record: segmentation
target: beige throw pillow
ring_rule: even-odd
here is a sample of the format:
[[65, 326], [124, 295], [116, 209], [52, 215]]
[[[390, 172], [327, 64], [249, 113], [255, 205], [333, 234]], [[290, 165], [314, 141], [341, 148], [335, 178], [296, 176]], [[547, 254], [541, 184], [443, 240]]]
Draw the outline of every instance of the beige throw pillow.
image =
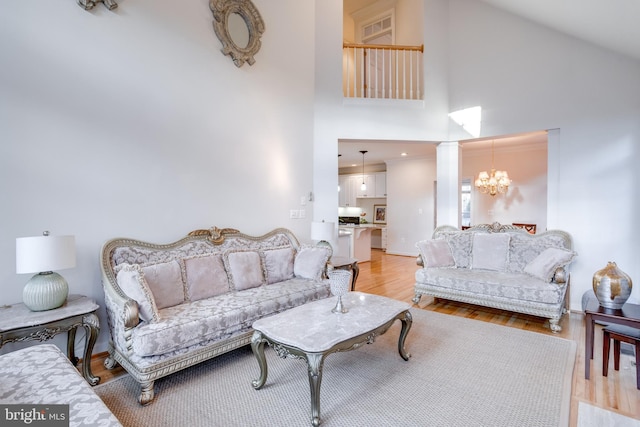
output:
[[120, 265], [116, 278], [117, 283], [121, 290], [130, 298], [138, 302], [139, 314], [140, 319], [150, 323], [159, 319], [158, 312], [153, 295], [146, 282], [143, 276], [139, 265], [125, 263]]
[[551, 247], [546, 249], [526, 265], [523, 271], [532, 276], [543, 280], [546, 282], [551, 282], [557, 268], [567, 266], [577, 254], [575, 252], [561, 248]]
[[294, 277], [294, 257], [295, 253], [292, 247], [269, 250], [261, 252], [264, 262], [267, 279], [267, 283], [271, 284], [284, 281]]
[[265, 281], [260, 255], [257, 251], [227, 251], [223, 256], [225, 268], [229, 277], [230, 284], [233, 290], [238, 291], [257, 287], [263, 285]]
[[208, 255], [191, 257], [183, 259], [185, 274], [187, 298], [191, 301], [196, 301], [212, 297], [223, 294], [229, 291], [229, 282], [222, 258], [221, 254], [210, 254]]
[[456, 266], [449, 243], [445, 240], [426, 240], [415, 243], [422, 257], [424, 268], [447, 268]]
[[327, 263], [333, 251], [329, 248], [324, 246], [302, 246], [295, 257], [294, 266], [294, 276], [302, 278], [316, 280], [321, 279]]
[[158, 309], [166, 308], [180, 304], [184, 302], [184, 285], [180, 265], [176, 259], [172, 261], [144, 266], [141, 269], [147, 284], [153, 294], [156, 305]]

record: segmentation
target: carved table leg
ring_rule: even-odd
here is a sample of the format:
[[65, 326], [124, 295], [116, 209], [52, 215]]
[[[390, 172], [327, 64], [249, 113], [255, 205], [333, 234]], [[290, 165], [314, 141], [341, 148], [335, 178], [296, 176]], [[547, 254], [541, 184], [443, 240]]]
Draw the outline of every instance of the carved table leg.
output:
[[260, 375], [259, 379], [252, 381], [252, 385], [254, 389], [258, 390], [265, 384], [267, 377], [268, 372], [264, 349], [265, 340], [262, 333], [258, 331], [254, 331], [251, 341], [251, 346], [252, 350], [258, 361], [260, 369]]
[[306, 355], [311, 396], [311, 422], [314, 427], [320, 426], [320, 389], [322, 377], [322, 370], [324, 358], [324, 354], [316, 353]]
[[357, 261], [353, 263], [352, 268], [352, 274], [353, 274], [351, 287], [351, 291], [355, 291], [356, 283], [359, 273], [359, 268], [358, 263]]
[[91, 369], [91, 357], [93, 349], [99, 333], [99, 319], [95, 313], [91, 313], [84, 316], [82, 325], [85, 329], [86, 336], [85, 337], [85, 348], [83, 358], [82, 368], [84, 377], [92, 386], [97, 385], [100, 381], [100, 377], [93, 375]]
[[402, 327], [399, 338], [398, 345], [398, 350], [401, 356], [404, 360], [408, 361], [412, 354], [407, 353], [404, 347], [405, 340], [412, 325], [412, 314], [408, 311], [404, 311], [404, 318], [400, 318], [402, 323]]
[[79, 359], [75, 355], [75, 346], [76, 328], [74, 327], [68, 331], [67, 340], [67, 351], [68, 357], [74, 366], [77, 366]]

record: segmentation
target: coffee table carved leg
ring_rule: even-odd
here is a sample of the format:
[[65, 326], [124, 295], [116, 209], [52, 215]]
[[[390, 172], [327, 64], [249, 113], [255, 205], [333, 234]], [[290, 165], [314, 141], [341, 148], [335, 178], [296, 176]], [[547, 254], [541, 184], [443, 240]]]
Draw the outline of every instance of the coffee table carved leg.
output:
[[406, 352], [406, 350], [404, 346], [406, 338], [410, 329], [412, 325], [412, 314], [408, 311], [404, 311], [404, 317], [401, 317], [400, 319], [402, 323], [402, 327], [399, 338], [398, 345], [398, 350], [401, 356], [404, 360], [408, 361], [412, 354]]
[[252, 350], [258, 361], [260, 369], [260, 375], [259, 379], [252, 381], [252, 385], [254, 389], [258, 390], [265, 384], [267, 377], [268, 372], [264, 349], [265, 340], [262, 333], [258, 331], [254, 331], [251, 341], [251, 346]]
[[308, 366], [308, 372], [311, 396], [311, 422], [314, 427], [320, 426], [320, 391], [322, 376], [322, 368], [325, 355], [318, 353], [306, 354], [306, 358]]

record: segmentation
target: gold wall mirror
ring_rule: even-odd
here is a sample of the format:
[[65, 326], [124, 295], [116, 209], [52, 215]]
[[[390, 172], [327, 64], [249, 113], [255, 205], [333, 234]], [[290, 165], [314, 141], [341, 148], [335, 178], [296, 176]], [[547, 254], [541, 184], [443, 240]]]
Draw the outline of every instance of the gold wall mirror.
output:
[[254, 55], [258, 52], [261, 46], [260, 39], [265, 29], [264, 23], [257, 9], [250, 0], [210, 0], [210, 8], [213, 14], [213, 26], [216, 34], [223, 46], [221, 50], [224, 55], [229, 55], [237, 67], [241, 67], [246, 62], [252, 66], [255, 62]]

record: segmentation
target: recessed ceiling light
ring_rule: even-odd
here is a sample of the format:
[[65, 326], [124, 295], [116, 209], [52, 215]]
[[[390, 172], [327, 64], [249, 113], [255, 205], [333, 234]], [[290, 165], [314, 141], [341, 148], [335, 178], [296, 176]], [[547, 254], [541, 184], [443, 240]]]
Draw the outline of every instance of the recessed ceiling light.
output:
[[353, 167], [357, 166], [357, 164], [351, 164], [352, 168]]
[[407, 153], [406, 152], [402, 152], [401, 155], [402, 156], [407, 156]]

